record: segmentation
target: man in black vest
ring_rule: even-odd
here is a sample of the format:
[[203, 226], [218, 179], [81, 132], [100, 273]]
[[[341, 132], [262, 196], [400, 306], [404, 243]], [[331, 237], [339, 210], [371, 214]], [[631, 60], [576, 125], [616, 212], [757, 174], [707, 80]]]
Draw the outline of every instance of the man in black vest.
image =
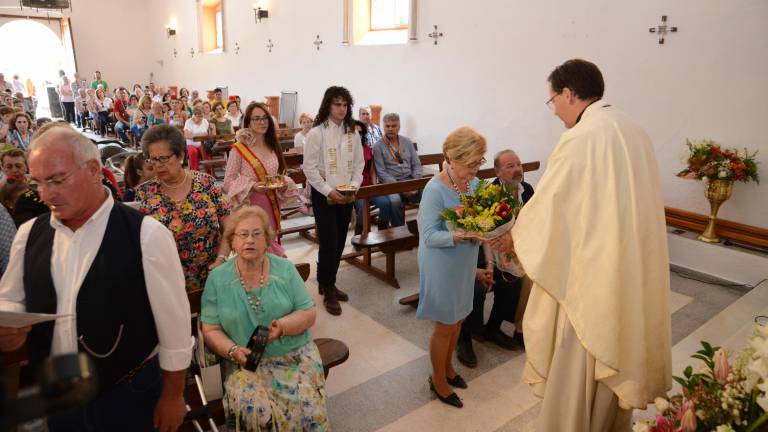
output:
[[[524, 347], [521, 329], [517, 329], [513, 337], [507, 335], [500, 329], [503, 320], [515, 323], [515, 315], [520, 298], [523, 280], [495, 267], [493, 262], [488, 262], [481, 247], [479, 252], [477, 268], [478, 275], [474, 289], [473, 310], [463, 322], [456, 349], [459, 361], [466, 366], [473, 368], [477, 366], [477, 359], [472, 344], [472, 337], [493, 342], [504, 349], [516, 350]], [[493, 183], [516, 186], [519, 198], [524, 203], [530, 199], [534, 192], [531, 185], [523, 181], [523, 169], [521, 161], [513, 150], [502, 150], [494, 156], [494, 166], [497, 177]], [[487, 323], [483, 326], [483, 312], [486, 295], [490, 291], [494, 292], [493, 306]]]
[[0, 283], [0, 309], [68, 315], [55, 321], [20, 329], [0, 328], [0, 351], [12, 351], [26, 343], [30, 362], [35, 366], [48, 356], [77, 352], [87, 353], [95, 363], [99, 384], [99, 395], [85, 406], [48, 415], [48, 427], [52, 431], [176, 431], [186, 411], [183, 396], [185, 372], [190, 362], [192, 345], [189, 307], [181, 265], [171, 233], [157, 221], [115, 201], [101, 182], [101, 165], [99, 152], [89, 140], [66, 124], [52, 123], [39, 130], [30, 146], [29, 165], [32, 182], [51, 211], [21, 225], [13, 244], [9, 266]]

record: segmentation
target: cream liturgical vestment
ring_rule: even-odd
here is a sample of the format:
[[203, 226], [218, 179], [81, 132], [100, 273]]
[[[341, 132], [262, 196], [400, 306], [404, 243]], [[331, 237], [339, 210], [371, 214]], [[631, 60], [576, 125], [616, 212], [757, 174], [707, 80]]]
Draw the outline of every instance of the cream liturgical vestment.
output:
[[[663, 200], [653, 147], [647, 134], [624, 114], [604, 101], [598, 101], [588, 106], [577, 124], [564, 133], [549, 159], [547, 169], [537, 186], [537, 192], [522, 210], [512, 232], [516, 252], [533, 285], [523, 323], [527, 359], [523, 379], [532, 386], [536, 394], [547, 399], [545, 392], [565, 390], [547, 387], [548, 378], [554, 375], [553, 362], [569, 324], [593, 364], [593, 380], [609, 388], [618, 398], [618, 406], [623, 409], [643, 408], [671, 387], [671, 340], [668, 257]], [[584, 394], [574, 394], [573, 401], [583, 400]]]

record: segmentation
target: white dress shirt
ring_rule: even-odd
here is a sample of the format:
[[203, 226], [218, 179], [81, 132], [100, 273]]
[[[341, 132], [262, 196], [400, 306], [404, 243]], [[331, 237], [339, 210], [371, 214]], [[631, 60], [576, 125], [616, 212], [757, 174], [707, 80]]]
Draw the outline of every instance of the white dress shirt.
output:
[[[185, 287], [185, 281], [175, 242], [170, 231], [156, 220], [150, 217], [144, 217], [141, 224], [140, 239], [143, 267], [146, 287], [157, 330], [159, 344], [150, 356], [159, 353], [160, 367], [165, 370], [175, 371], [187, 368], [190, 362], [192, 345], [190, 308]], [[76, 304], [79, 290], [101, 245], [115, 200], [108, 193], [106, 200], [84, 225], [73, 232], [52, 215], [50, 224], [55, 229], [51, 259], [51, 274], [57, 297], [57, 314], [71, 314], [71, 317], [57, 319], [54, 328], [51, 356], [78, 352], [76, 317]], [[23, 279], [25, 250], [30, 230], [36, 218], [21, 225], [12, 245], [9, 265], [0, 282], [0, 310], [25, 312], [25, 296]]]
[[[303, 156], [303, 162], [302, 169], [307, 180], [313, 188], [326, 196], [338, 186], [345, 185], [350, 185], [358, 188], [362, 182], [362, 173], [365, 164], [362, 146], [359, 135], [355, 132], [349, 136], [345, 132], [344, 124], [338, 125], [331, 121], [326, 122], [311, 129], [307, 135]], [[330, 148], [335, 148], [337, 157], [337, 171], [335, 175], [326, 172], [328, 163], [326, 154]]]

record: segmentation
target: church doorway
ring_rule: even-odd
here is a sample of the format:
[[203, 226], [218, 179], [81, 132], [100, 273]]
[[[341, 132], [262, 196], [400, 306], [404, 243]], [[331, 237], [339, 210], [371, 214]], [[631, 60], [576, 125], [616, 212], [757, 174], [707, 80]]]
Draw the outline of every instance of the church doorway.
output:
[[16, 75], [23, 85], [25, 97], [33, 96], [37, 103], [36, 117], [51, 117], [51, 111], [55, 114], [60, 112], [59, 106], [51, 109], [49, 93], [59, 82], [59, 70], [64, 70], [71, 81], [76, 69], [68, 18], [49, 18], [21, 17], [9, 15], [0, 15], [0, 46], [3, 46], [3, 60], [0, 70], [4, 75], [7, 82], [11, 83]]

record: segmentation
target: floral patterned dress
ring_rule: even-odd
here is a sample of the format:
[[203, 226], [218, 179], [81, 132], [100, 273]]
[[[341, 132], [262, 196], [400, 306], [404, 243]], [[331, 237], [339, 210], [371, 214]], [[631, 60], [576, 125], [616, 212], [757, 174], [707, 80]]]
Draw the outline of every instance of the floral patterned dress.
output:
[[138, 186], [136, 192], [136, 201], [141, 203], [140, 210], [156, 219], [171, 230], [175, 240], [185, 275], [187, 292], [203, 288], [208, 275], [208, 266], [215, 260], [221, 236], [221, 219], [229, 215], [229, 204], [220, 187], [216, 185], [213, 177], [202, 172], [192, 171], [192, 183], [189, 193], [183, 201], [176, 202], [160, 192], [160, 184], [158, 180], [151, 180]]

